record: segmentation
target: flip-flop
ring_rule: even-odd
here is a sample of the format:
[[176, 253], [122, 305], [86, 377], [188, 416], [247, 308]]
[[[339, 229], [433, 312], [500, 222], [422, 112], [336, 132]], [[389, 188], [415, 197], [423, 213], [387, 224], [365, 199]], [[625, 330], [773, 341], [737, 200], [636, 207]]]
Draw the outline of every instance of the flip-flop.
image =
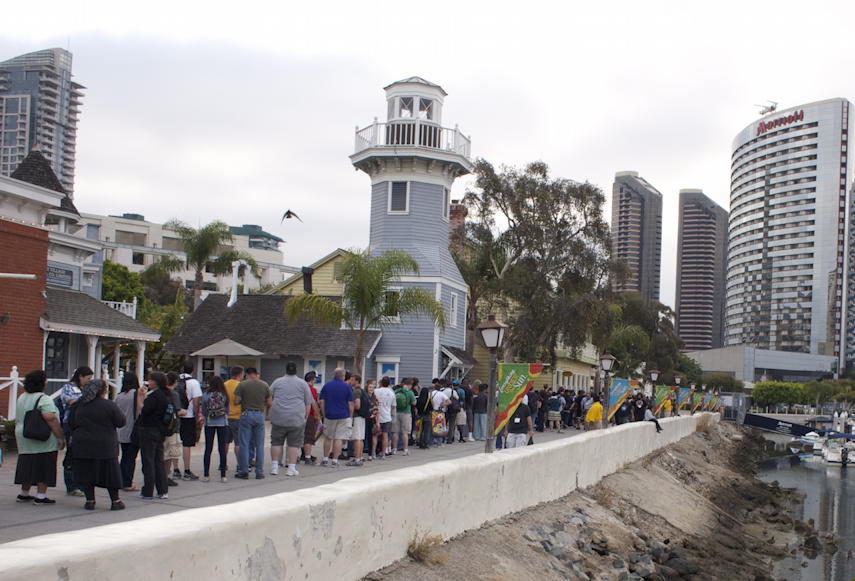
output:
[[122, 488], [123, 491], [132, 492], [138, 492], [139, 490], [140, 489], [134, 486], [129, 486], [131, 487], [126, 487]]

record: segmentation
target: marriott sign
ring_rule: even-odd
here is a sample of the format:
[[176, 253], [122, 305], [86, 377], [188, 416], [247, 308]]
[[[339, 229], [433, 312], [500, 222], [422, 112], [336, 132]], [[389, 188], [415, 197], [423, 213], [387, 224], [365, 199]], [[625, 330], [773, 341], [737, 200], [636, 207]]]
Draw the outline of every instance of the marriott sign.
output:
[[757, 131], [757, 136], [778, 127], [796, 122], [800, 122], [804, 120], [804, 110], [800, 110], [790, 114], [765, 122], [761, 121], [758, 126]]

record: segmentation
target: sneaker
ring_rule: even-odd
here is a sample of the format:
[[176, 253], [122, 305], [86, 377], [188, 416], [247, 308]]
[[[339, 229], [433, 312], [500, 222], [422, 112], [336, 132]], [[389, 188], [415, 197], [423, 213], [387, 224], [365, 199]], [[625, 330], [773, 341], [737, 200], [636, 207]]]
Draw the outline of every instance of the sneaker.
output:
[[69, 496], [79, 497], [83, 497], [85, 496], [82, 490], [72, 490], [65, 493]]
[[362, 461], [360, 460], [352, 459], [345, 463], [346, 466], [360, 466], [362, 465]]
[[167, 483], [169, 487], [174, 487], [179, 485], [179, 483], [173, 479], [168, 477], [167, 478]]
[[157, 499], [162, 500], [168, 500], [168, 494], [158, 494], [156, 497]]
[[338, 468], [340, 465], [338, 460], [335, 460], [331, 462], [331, 467], [334, 468]]
[[204, 476], [200, 478], [200, 481], [205, 482], [209, 482], [210, 480], [211, 479], [207, 476]]
[[32, 501], [34, 505], [51, 505], [56, 504], [56, 501], [52, 499], [46, 497], [44, 498], [34, 498], [33, 501]]
[[118, 500], [116, 501], [111, 503], [111, 507], [110, 509], [111, 511], [124, 510], [126, 507], [122, 500]]
[[260, 480], [265, 478], [265, 475], [263, 474], [256, 474], [255, 479]]
[[235, 478], [244, 480], [248, 480], [249, 478], [248, 473], [237, 473], [235, 476]]
[[383, 453], [376, 455], [375, 459], [378, 460], [382, 460], [386, 457]]
[[139, 499], [144, 500], [152, 500], [155, 498], [152, 496], [146, 496], [141, 493], [138, 496]]
[[182, 477], [182, 475], [179, 469], [175, 468], [172, 472], [172, 478], [176, 480], [180, 480]]
[[474, 442], [475, 441], [474, 437], [470, 434], [468, 438], [469, 443], [470, 442]]
[[410, 454], [409, 450], [407, 449], [408, 450], [404, 450], [402, 453], [403, 456], [409, 456]]
[[320, 464], [321, 467], [329, 467], [330, 464], [328, 460], [322, 460]]
[[368, 457], [368, 461], [373, 461], [377, 458], [373, 455], [371, 455]]
[[224, 476], [222, 476], [220, 480], [221, 483], [226, 483], [228, 482], [228, 478]]
[[278, 475], [279, 473], [279, 466], [278, 462], [273, 462], [271, 466], [270, 474], [274, 476]]
[[305, 458], [302, 462], [306, 465], [314, 465], [315, 463], [315, 461], [311, 458]]
[[36, 497], [30, 495], [18, 494], [15, 502], [19, 502], [23, 503], [27, 502], [31, 502], [36, 499], [34, 498]]
[[190, 471], [189, 470], [185, 470], [182, 479], [186, 481], [195, 481], [199, 479], [199, 477]]
[[289, 477], [298, 476], [299, 472], [295, 469], [297, 468], [288, 468], [286, 471], [285, 475]]

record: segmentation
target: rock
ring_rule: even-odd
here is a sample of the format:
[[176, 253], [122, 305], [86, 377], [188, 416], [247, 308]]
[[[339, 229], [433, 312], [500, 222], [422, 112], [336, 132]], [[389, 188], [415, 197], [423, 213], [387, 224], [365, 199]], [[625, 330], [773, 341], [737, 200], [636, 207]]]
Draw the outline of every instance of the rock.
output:
[[662, 563], [664, 559], [663, 558], [665, 555], [665, 546], [659, 543], [655, 543], [650, 549], [650, 554], [653, 559], [658, 563]]
[[616, 569], [621, 569], [625, 568], [626, 565], [623, 559], [619, 558], [615, 558], [612, 562], [613, 567]]
[[666, 563], [666, 566], [676, 571], [679, 575], [684, 576], [692, 575], [698, 572], [699, 570], [698, 566], [693, 562], [683, 557], [670, 558]]
[[544, 527], [540, 526], [534, 526], [529, 528], [524, 535], [524, 538], [531, 542], [539, 542], [545, 540], [549, 537], [549, 533]]
[[630, 566], [630, 570], [639, 576], [646, 579], [652, 576], [656, 572], [655, 567], [652, 563], [640, 563], [634, 564]]
[[539, 543], [547, 553], [551, 552], [553, 548], [553, 544], [548, 540], [543, 540]]
[[575, 517], [571, 517], [570, 522], [572, 524], [580, 527], [584, 525], [587, 521], [578, 516], [573, 516]]
[[628, 553], [628, 558], [631, 564], [632, 563], [637, 563], [641, 560], [642, 556], [641, 554], [633, 552]]
[[552, 543], [557, 546], [566, 546], [574, 544], [574, 538], [570, 535], [563, 531], [559, 531], [553, 534]]
[[677, 571], [672, 568], [665, 565], [661, 565], [657, 567], [657, 571], [661, 577], [662, 577], [667, 581], [676, 581], [681, 579], [681, 575]]

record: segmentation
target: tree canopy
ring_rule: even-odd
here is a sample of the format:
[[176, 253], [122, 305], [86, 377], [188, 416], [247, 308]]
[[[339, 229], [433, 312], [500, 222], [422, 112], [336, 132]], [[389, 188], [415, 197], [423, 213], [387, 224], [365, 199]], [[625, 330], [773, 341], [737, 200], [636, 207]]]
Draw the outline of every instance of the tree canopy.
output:
[[107, 260], [103, 262], [102, 281], [102, 300], [124, 302], [132, 302], [135, 297], [139, 300], [143, 298], [144, 293], [139, 274], [130, 271], [126, 266]]

